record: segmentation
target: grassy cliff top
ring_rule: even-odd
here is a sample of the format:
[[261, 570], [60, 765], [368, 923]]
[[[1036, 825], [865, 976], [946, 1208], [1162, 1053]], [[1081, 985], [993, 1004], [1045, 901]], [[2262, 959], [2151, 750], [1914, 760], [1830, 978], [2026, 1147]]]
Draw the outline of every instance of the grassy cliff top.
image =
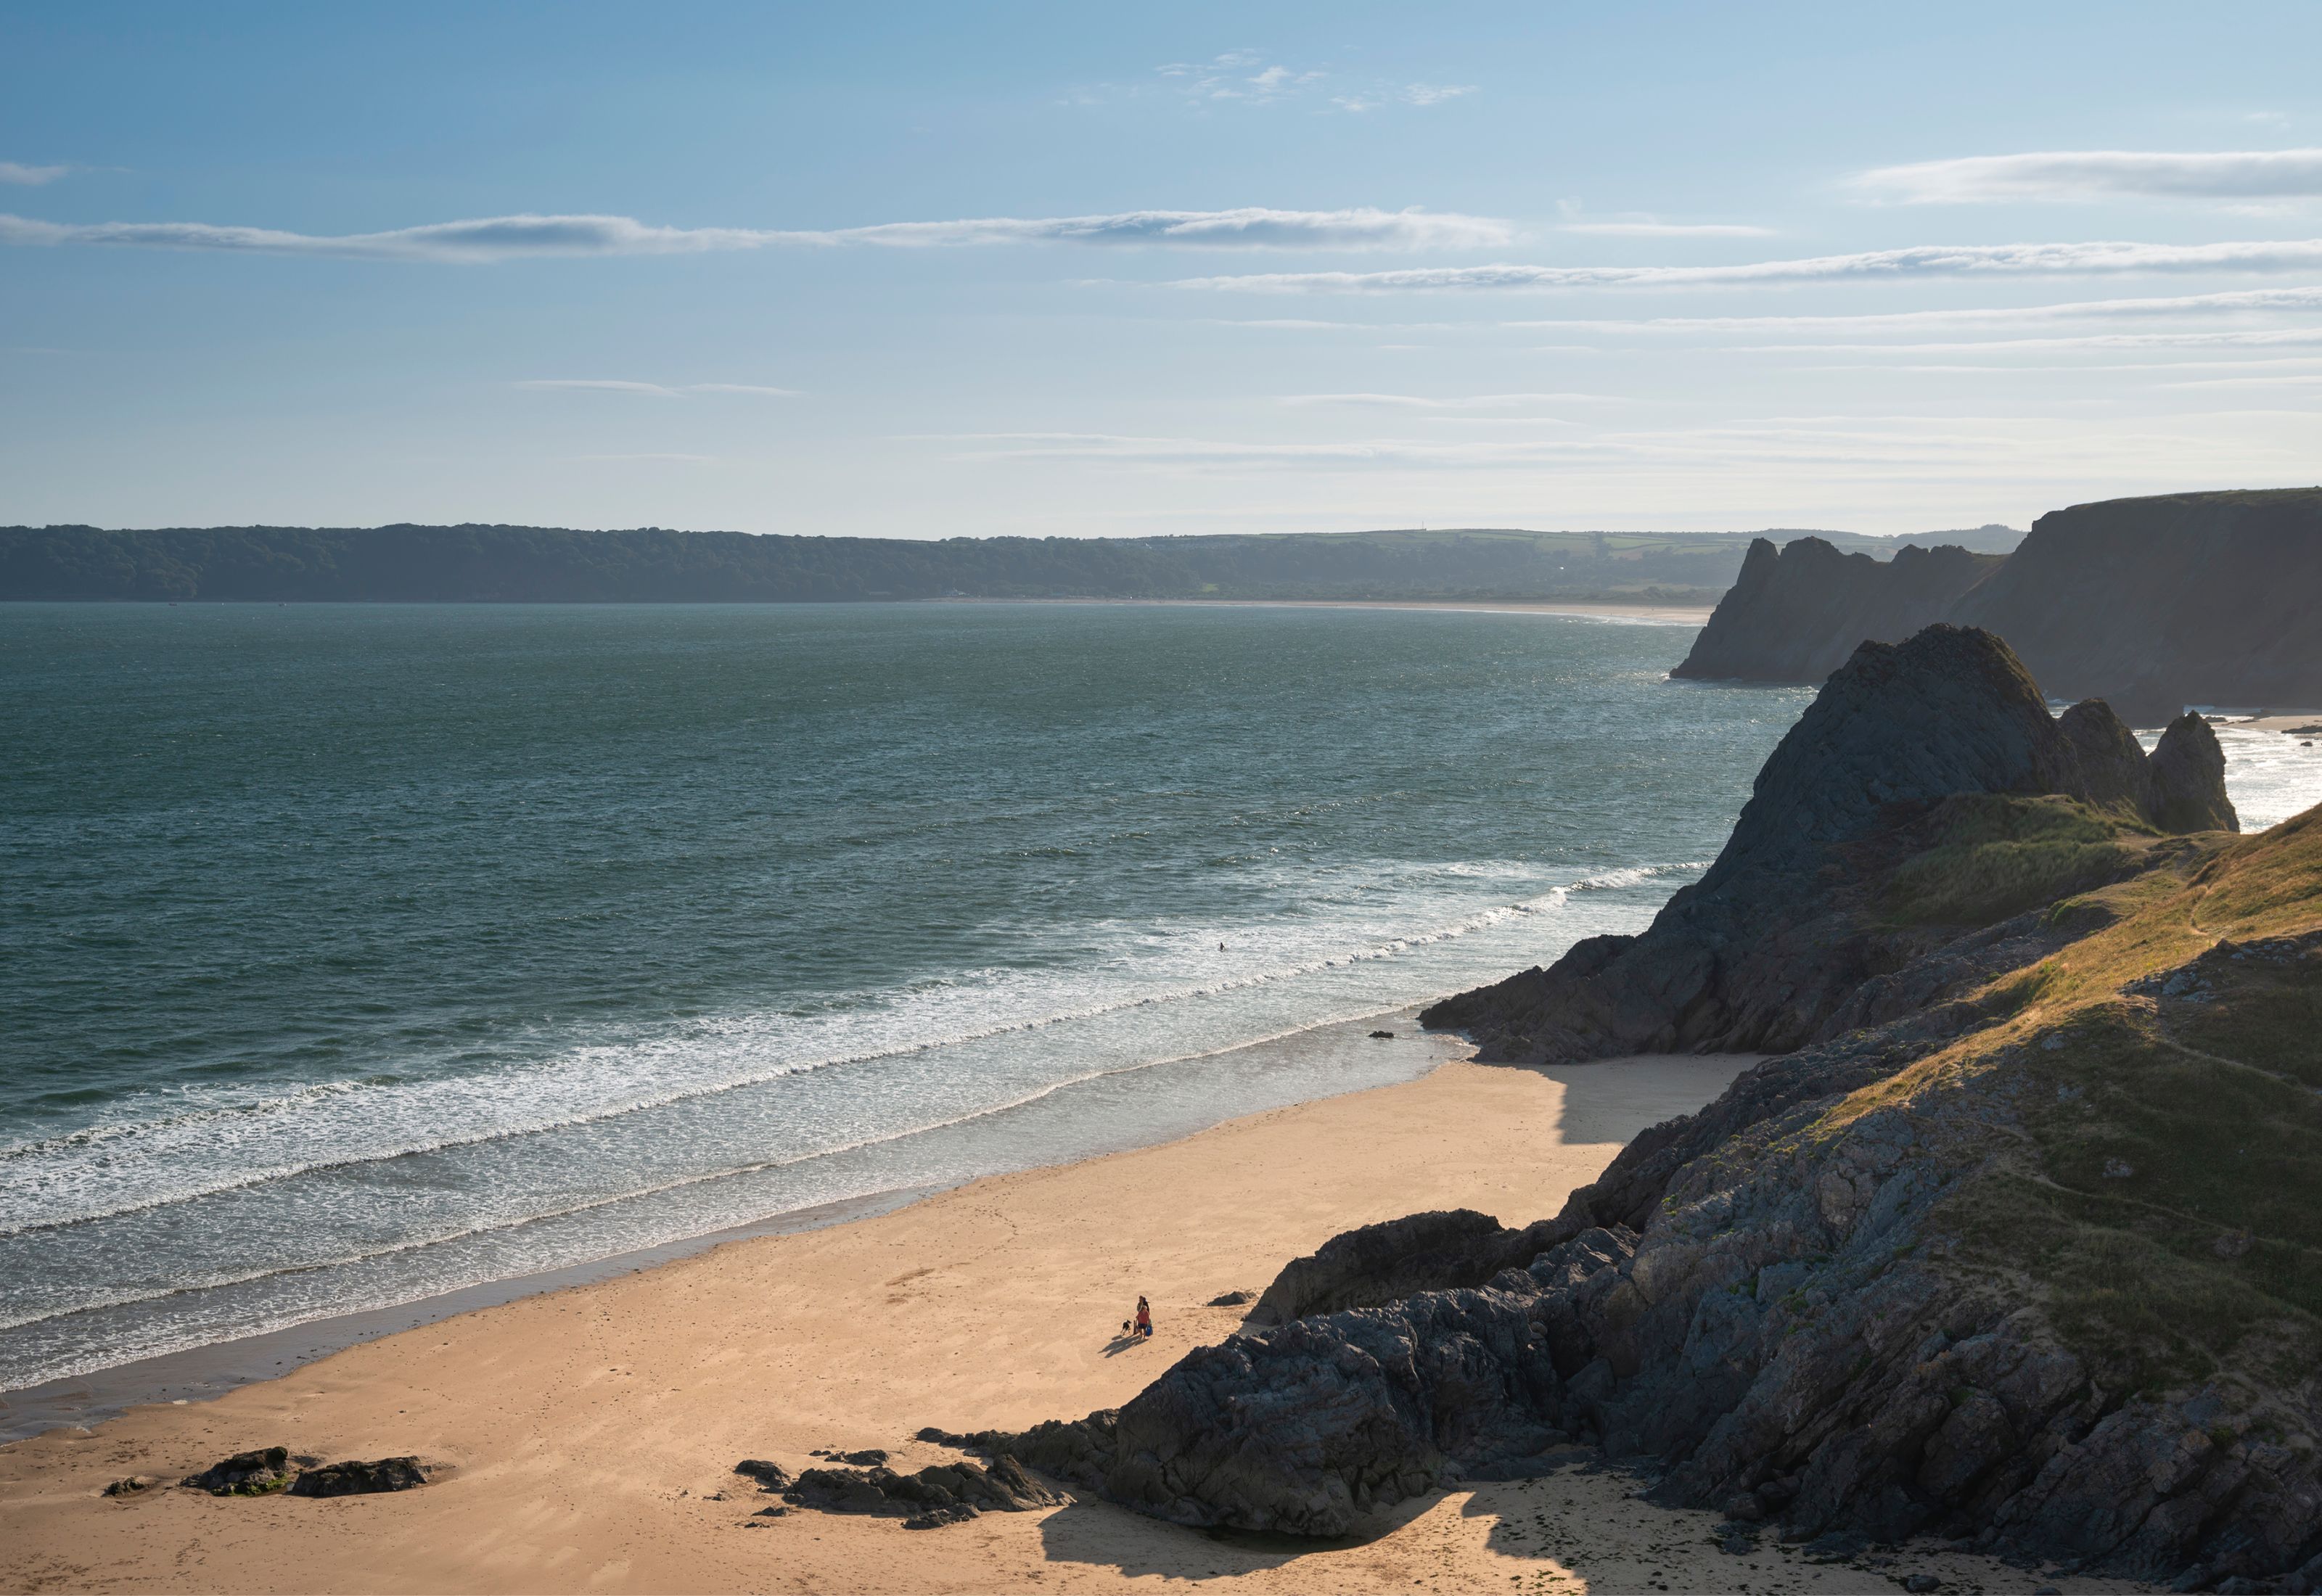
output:
[[1883, 1107], [1939, 1120], [1970, 1114], [2008, 1124], [2017, 1139], [1962, 1181], [1934, 1212], [1954, 1266], [1982, 1275], [2009, 1298], [2035, 1304], [2061, 1339], [2118, 1391], [2155, 1394], [2214, 1382], [2249, 1392], [2308, 1392], [2322, 1347], [2322, 807], [2258, 834], [2144, 842], [2085, 812], [1978, 817], [1931, 875], [1933, 893], [1980, 890], [1991, 849], [2030, 846], [2053, 877], [2089, 868], [2087, 850], [2152, 849], [2143, 874], [2053, 903], [2051, 916], [2113, 917], [2111, 924], [2034, 967], [2000, 979], [1983, 997], [2002, 1017], [1887, 1081], [1851, 1095], [1823, 1118], [1825, 1133]]

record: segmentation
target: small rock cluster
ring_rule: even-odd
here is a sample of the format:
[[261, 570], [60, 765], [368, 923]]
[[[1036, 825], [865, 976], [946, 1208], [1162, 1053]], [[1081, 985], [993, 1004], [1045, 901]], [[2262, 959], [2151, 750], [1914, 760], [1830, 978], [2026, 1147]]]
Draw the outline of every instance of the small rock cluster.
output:
[[[293, 1458], [285, 1447], [274, 1446], [236, 1454], [180, 1481], [180, 1485], [217, 1496], [252, 1497], [280, 1493], [315, 1498], [389, 1492], [412, 1489], [428, 1483], [428, 1470], [415, 1457], [405, 1455], [370, 1461], [350, 1460], [325, 1465], [310, 1459]], [[134, 1474], [108, 1485], [103, 1494], [120, 1499], [139, 1493], [159, 1482]]]
[[[987, 1511], [1020, 1511], [1057, 1505], [1065, 1500], [1009, 1457], [996, 1457], [987, 1465], [967, 1459], [930, 1466], [905, 1475], [883, 1466], [888, 1454], [877, 1450], [831, 1455], [846, 1460], [876, 1459], [870, 1466], [808, 1468], [792, 1476], [774, 1462], [749, 1458], [736, 1464], [735, 1472], [757, 1481], [764, 1491], [780, 1494], [787, 1505], [829, 1512], [900, 1518], [905, 1529], [929, 1529], [972, 1519]], [[768, 1509], [760, 1517], [780, 1517], [787, 1509]]]

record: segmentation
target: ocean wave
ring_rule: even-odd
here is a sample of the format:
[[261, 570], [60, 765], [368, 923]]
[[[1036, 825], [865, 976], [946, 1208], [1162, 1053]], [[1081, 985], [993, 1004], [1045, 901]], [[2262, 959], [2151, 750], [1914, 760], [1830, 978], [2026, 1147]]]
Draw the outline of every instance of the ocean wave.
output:
[[[671, 1193], [786, 1169], [795, 1169], [1019, 1111], [1074, 1088], [1220, 1056], [1374, 1016], [1377, 1011], [1365, 1009], [1217, 1047], [1083, 1072], [967, 1112], [899, 1127], [783, 1158], [760, 1160], [657, 1181], [511, 1218], [453, 1227], [379, 1245], [279, 1266], [190, 1278], [151, 1290], [100, 1295], [45, 1311], [0, 1319], [0, 1333], [110, 1309], [135, 1307], [275, 1280], [344, 1269], [381, 1259], [407, 1255], [474, 1238], [517, 1232], [528, 1227]], [[293, 1318], [249, 1332], [255, 1334], [302, 1321]], [[429, 1293], [480, 1282], [466, 1281], [431, 1289]]]
[[[819, 1029], [845, 1031], [863, 1015], [891, 1022], [866, 1044], [681, 1078], [704, 1053], [760, 1057], [773, 1035], [794, 1035], [801, 1024], [793, 1015], [757, 1013], [701, 1021], [663, 1036], [585, 1046], [529, 1066], [474, 1078], [325, 1082], [244, 1103], [206, 1106], [154, 1118], [106, 1123], [3, 1150], [17, 1164], [0, 1208], [0, 1239], [152, 1211], [318, 1172], [549, 1134], [836, 1067], [862, 1065], [1068, 1023], [1249, 990], [1325, 971], [1390, 958], [1562, 906], [1568, 892], [1610, 889], [1699, 867], [1684, 863], [1644, 866], [1583, 877], [1523, 899], [1492, 906], [1420, 928], [1222, 978], [1175, 982], [1088, 1003], [1059, 1004], [1052, 989], [1015, 994], [1024, 1011], [975, 1024], [952, 1010], [1008, 1005], [1018, 971], [965, 971], [921, 990], [907, 1015], [865, 994], [866, 1009], [819, 1019]], [[312, 1154], [253, 1163], [251, 1145], [299, 1137], [320, 1145]], [[1215, 926], [1169, 928], [1206, 944]], [[381, 1124], [410, 1126], [402, 1136], [379, 1135]], [[1247, 941], [1253, 927], [1225, 932]]]

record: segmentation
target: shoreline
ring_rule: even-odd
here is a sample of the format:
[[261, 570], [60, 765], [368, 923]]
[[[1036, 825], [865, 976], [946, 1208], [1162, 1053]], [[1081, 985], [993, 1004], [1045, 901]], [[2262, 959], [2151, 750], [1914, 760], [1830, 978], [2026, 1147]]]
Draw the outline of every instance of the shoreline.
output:
[[[90, 1426], [142, 1405], [210, 1400], [245, 1385], [278, 1378], [350, 1347], [506, 1303], [644, 1272], [738, 1241], [823, 1228], [883, 1214], [974, 1181], [1168, 1145], [1243, 1116], [1229, 1116], [1185, 1129], [1124, 1123], [1117, 1135], [1064, 1163], [1005, 1163], [960, 1178], [864, 1193], [596, 1258], [532, 1270], [380, 1307], [348, 1309], [275, 1328], [146, 1356], [0, 1391], [0, 1445], [34, 1437], [53, 1427]], [[1294, 1056], [1305, 1051], [1359, 1045], [1367, 1065], [1377, 1060], [1383, 1047], [1432, 1055], [1433, 1062], [1412, 1063], [1411, 1079], [1423, 1079], [1437, 1064], [1467, 1051], [1458, 1035], [1419, 1030], [1415, 1017], [1424, 1002], [1312, 1025], [1196, 1054], [1155, 1061], [1141, 1069]], [[1296, 1099], [1294, 1108], [1373, 1088], [1359, 1086]], [[1367, 1035], [1384, 1025], [1398, 1029], [1398, 1040], [1382, 1045]]]
[[818, 1205], [654, 1246], [475, 1284], [398, 1304], [342, 1312], [246, 1336], [214, 1342], [0, 1392], [0, 1446], [67, 1427], [86, 1430], [138, 1407], [207, 1401], [247, 1385], [287, 1377], [300, 1367], [354, 1346], [517, 1300], [634, 1274], [733, 1242], [839, 1225], [891, 1211], [955, 1186], [922, 1186]]
[[[1231, 1333], [1244, 1310], [1201, 1306], [1228, 1290], [1261, 1290], [1283, 1263], [1348, 1227], [1428, 1208], [1473, 1206], [1514, 1219], [1551, 1212], [1645, 1125], [1705, 1102], [1747, 1060], [1688, 1057], [1540, 1072], [1449, 1060], [1417, 1079], [1263, 1110], [1156, 1145], [981, 1179], [846, 1222], [721, 1242], [668, 1262], [408, 1324], [206, 1400], [134, 1405], [115, 1418], [0, 1445], [0, 1588], [93, 1584], [139, 1589], [948, 1589], [1041, 1588], [1042, 1517], [1135, 1539], [1159, 1535], [1196, 1563], [1226, 1554], [1212, 1540], [1104, 1506], [992, 1517], [949, 1530], [939, 1547], [888, 1522], [793, 1513], [766, 1535], [734, 1535], [751, 1511], [729, 1470], [745, 1455], [805, 1465], [813, 1446], [886, 1446], [910, 1468], [939, 1454], [909, 1439], [922, 1426], [1019, 1425], [1124, 1401], [1181, 1354]], [[435, 1485], [392, 1497], [238, 1501], [164, 1488], [120, 1502], [98, 1495], [108, 1480], [136, 1473], [172, 1481], [231, 1452], [270, 1444], [325, 1459], [412, 1454], [450, 1468]], [[1152, 1343], [1123, 1345], [1111, 1334], [1138, 1290], [1153, 1296], [1160, 1330]], [[1025, 1577], [957, 1553], [999, 1536]], [[769, 1557], [803, 1560], [805, 1578], [772, 1582]]]
[[[94, 1428], [0, 1445], [0, 1590], [349, 1591], [1157, 1591], [1192, 1582], [1286, 1596], [1314, 1591], [1737, 1589], [1765, 1595], [1864, 1590], [1867, 1571], [1771, 1541], [1741, 1555], [1718, 1550], [1713, 1513], [1649, 1505], [1635, 1471], [1582, 1457], [1543, 1480], [1452, 1485], [1388, 1513], [1347, 1542], [1202, 1534], [1088, 1498], [912, 1534], [891, 1520], [797, 1510], [770, 1518], [733, 1463], [763, 1456], [795, 1472], [819, 1450], [884, 1447], [902, 1472], [956, 1455], [912, 1437], [921, 1426], [1010, 1428], [1120, 1404], [1184, 1353], [1232, 1334], [1245, 1310], [1206, 1304], [1221, 1291], [1262, 1289], [1284, 1263], [1348, 1227], [1429, 1208], [1475, 1207], [1520, 1223], [1552, 1213], [1642, 1128], [1711, 1100], [1755, 1055], [1663, 1055], [1544, 1069], [1449, 1060], [1419, 1079], [1260, 1111], [1156, 1145], [982, 1179], [848, 1223], [732, 1241], [661, 1264], [404, 1328], [204, 1403], [138, 1407]], [[435, 1469], [423, 1490], [338, 1500], [221, 1499], [164, 1485], [114, 1500], [101, 1490], [132, 1473], [169, 1482], [236, 1451], [271, 1444], [324, 1461], [415, 1455]], [[1924, 1571], [1963, 1589], [2088, 1591], [2136, 1587], [2018, 1569], [1926, 1544], [1880, 1560], [1879, 1582]], [[1113, 1333], [1138, 1292], [1155, 1301], [1156, 1337], [1128, 1342]]]

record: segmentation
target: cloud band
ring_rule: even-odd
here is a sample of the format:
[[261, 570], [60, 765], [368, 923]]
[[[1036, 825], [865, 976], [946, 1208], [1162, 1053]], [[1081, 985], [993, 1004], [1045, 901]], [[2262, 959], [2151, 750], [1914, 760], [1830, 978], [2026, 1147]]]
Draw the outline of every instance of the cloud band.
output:
[[2322, 148], [2266, 151], [2147, 152], [2113, 150], [2033, 152], [1939, 160], [1887, 167], [1863, 172], [1850, 181], [1858, 191], [1908, 204], [1949, 204], [2046, 200], [2083, 201], [2118, 196], [2241, 199], [2322, 196]]
[[2216, 270], [2263, 271], [2322, 269], [2322, 240], [2178, 245], [2109, 242], [1967, 246], [1929, 246], [1720, 266], [1567, 267], [1502, 263], [1470, 267], [1417, 268], [1377, 272], [1268, 273], [1179, 279], [1174, 287], [1269, 292], [1455, 290], [1547, 290], [1596, 287], [1780, 285], [1858, 279], [2089, 275]]
[[795, 246], [950, 247], [1048, 242], [1223, 249], [1429, 250], [1505, 244], [1513, 235], [1509, 224], [1495, 219], [1412, 209], [1393, 212], [1371, 208], [1308, 211], [1247, 207], [1222, 211], [1147, 211], [1056, 218], [983, 218], [817, 231], [656, 227], [625, 216], [523, 214], [444, 223], [370, 233], [328, 235], [199, 223], [58, 223], [0, 214], [0, 244], [24, 246], [105, 246], [442, 263], [488, 263], [520, 258], [659, 256]]

